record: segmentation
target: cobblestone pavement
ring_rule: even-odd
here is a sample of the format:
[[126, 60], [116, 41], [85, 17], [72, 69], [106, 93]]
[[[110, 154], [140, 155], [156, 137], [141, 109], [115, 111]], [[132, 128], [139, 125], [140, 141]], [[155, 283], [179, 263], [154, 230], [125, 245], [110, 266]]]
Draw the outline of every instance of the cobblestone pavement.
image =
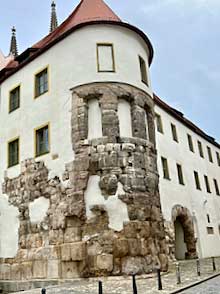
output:
[[220, 277], [216, 277], [216, 278], [210, 280], [197, 286], [192, 288], [192, 289], [182, 292], [182, 293], [186, 294], [190, 294], [194, 293], [199, 294], [219, 294], [220, 292]]
[[[136, 279], [137, 284], [138, 294], [156, 294], [161, 293], [166, 294], [195, 282], [202, 280], [213, 275], [212, 260], [210, 259], [206, 259], [201, 261], [201, 277], [198, 277], [196, 267], [196, 261], [184, 261], [180, 263], [181, 275], [181, 285], [176, 285], [176, 279], [175, 264], [171, 265], [168, 273], [162, 273], [163, 291], [158, 291], [157, 286], [157, 281], [156, 274], [152, 274], [143, 276], [138, 276]], [[103, 283], [103, 294], [133, 294], [132, 287], [132, 277], [106, 277], [108, 278], [92, 279], [80, 279], [76, 280], [66, 281], [58, 286], [48, 287], [47, 290], [47, 294], [98, 294], [98, 282], [100, 279]], [[29, 291], [24, 291], [21, 293], [30, 294], [39, 294], [41, 293], [40, 289], [34, 289]], [[215, 273], [220, 273], [220, 258], [216, 258], [216, 267], [217, 269]], [[209, 292], [212, 293], [220, 294], [220, 288], [218, 292]], [[186, 293], [201, 293], [199, 292], [183, 292]], [[200, 292], [203, 293], [210, 293], [208, 292]]]

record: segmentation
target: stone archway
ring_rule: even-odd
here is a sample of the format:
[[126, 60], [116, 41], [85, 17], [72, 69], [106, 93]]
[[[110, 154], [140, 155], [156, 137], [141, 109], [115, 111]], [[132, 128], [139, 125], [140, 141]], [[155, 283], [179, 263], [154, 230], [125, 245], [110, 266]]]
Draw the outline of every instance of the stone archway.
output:
[[[172, 221], [174, 225], [175, 229], [175, 240], [176, 238], [175, 245], [179, 247], [175, 249], [179, 251], [177, 253], [176, 251], [176, 257], [182, 259], [181, 256], [185, 255], [185, 259], [193, 259], [197, 257], [196, 246], [195, 232], [194, 231], [193, 220], [189, 210], [187, 208], [180, 205], [177, 205], [173, 207], [172, 212]], [[181, 238], [182, 238], [185, 244], [185, 248], [181, 242]], [[180, 250], [184, 251], [184, 255], [183, 254]], [[179, 238], [178, 240], [176, 239]]]

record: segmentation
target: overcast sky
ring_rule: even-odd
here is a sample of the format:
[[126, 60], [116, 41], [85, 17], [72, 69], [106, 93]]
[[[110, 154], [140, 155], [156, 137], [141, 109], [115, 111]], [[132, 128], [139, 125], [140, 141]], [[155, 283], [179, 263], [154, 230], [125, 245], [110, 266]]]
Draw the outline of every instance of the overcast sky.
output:
[[[151, 67], [151, 78], [154, 91], [158, 95], [172, 106], [178, 109], [210, 135], [220, 141], [220, 17], [220, 0], [109, 0], [105, 0], [111, 7], [123, 20], [139, 27], [147, 34], [153, 45], [155, 53], [153, 63]], [[50, 0], [20, 0], [2, 1], [0, 19], [0, 48], [4, 54], [8, 54], [10, 38], [10, 29], [14, 24], [17, 29], [18, 48], [20, 53], [48, 33], [50, 16]], [[56, 0], [59, 23], [63, 21], [72, 11], [79, 1], [75, 0]]]

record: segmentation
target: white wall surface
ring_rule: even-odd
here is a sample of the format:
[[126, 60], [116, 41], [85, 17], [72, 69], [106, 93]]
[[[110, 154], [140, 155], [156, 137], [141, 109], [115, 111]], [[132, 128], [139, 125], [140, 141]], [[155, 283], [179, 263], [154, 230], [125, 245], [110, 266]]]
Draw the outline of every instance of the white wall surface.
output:
[[38, 224], [43, 221], [46, 216], [46, 214], [49, 208], [49, 203], [50, 205], [49, 199], [43, 198], [45, 197], [41, 197], [30, 203], [29, 208], [29, 214], [31, 223], [35, 223]]
[[118, 108], [119, 127], [120, 131], [120, 136], [123, 137], [132, 137], [132, 129], [131, 110], [131, 106], [129, 102], [124, 99], [119, 99]]
[[126, 194], [125, 193], [121, 183], [118, 184], [118, 189], [115, 196], [109, 196], [106, 200], [105, 198], [102, 194], [100, 189], [99, 186], [100, 177], [98, 176], [90, 176], [88, 183], [87, 189], [85, 192], [86, 214], [88, 219], [90, 219], [95, 216], [94, 215], [91, 209], [94, 205], [103, 205], [105, 209], [107, 212], [109, 219], [109, 228], [113, 229], [117, 231], [121, 231], [123, 228], [123, 223], [129, 221], [128, 211], [127, 209], [127, 205], [121, 201], [118, 197], [118, 195]]
[[4, 195], [0, 194], [0, 258], [12, 258], [16, 255], [18, 248], [18, 235], [19, 221], [18, 217], [19, 213], [17, 208], [9, 205], [8, 202], [8, 197]]
[[[220, 168], [217, 163], [216, 156], [216, 151], [220, 152], [217, 147], [211, 144], [178, 121], [158, 106], [155, 109], [156, 113], [160, 114], [162, 119], [164, 134], [162, 134], [156, 130], [156, 135], [158, 154], [158, 166], [160, 177], [160, 188], [161, 202], [163, 214], [166, 220], [170, 221], [172, 208], [177, 204], [187, 207], [194, 216], [194, 224], [196, 235], [199, 239], [197, 245], [200, 256], [204, 257], [211, 256], [220, 256], [220, 236], [218, 226], [220, 223], [220, 196], [216, 195], [213, 179], [217, 179], [220, 188]], [[161, 162], [161, 156], [167, 158], [169, 167], [170, 176], [171, 180], [167, 180], [163, 178]], [[176, 163], [183, 165], [182, 166], [185, 185], [180, 185], [178, 181]], [[202, 191], [195, 189], [194, 172], [196, 170], [199, 174]], [[179, 143], [173, 141], [170, 123], [176, 125]], [[195, 153], [190, 151], [188, 146], [187, 133], [192, 136]], [[198, 140], [202, 142], [205, 159], [201, 158], [199, 154], [197, 142]], [[207, 193], [204, 180], [204, 175], [208, 176], [212, 193]], [[207, 152], [207, 145], [211, 148], [213, 156], [213, 163], [209, 163]], [[214, 226], [214, 235], [207, 235], [207, 226]], [[211, 225], [207, 221], [207, 214], [209, 214], [211, 219]]]
[[100, 108], [98, 99], [89, 99], [88, 102], [88, 139], [92, 140], [90, 139], [98, 138], [102, 137], [102, 119], [101, 108]]

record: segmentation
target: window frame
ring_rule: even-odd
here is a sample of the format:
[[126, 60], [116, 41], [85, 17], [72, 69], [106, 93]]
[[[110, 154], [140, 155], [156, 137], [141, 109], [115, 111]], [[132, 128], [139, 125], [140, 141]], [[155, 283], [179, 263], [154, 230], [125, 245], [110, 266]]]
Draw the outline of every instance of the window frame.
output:
[[218, 166], [220, 166], [220, 155], [218, 151], [216, 151], [216, 155], [217, 161]]
[[[50, 123], [48, 122], [34, 129], [34, 152], [35, 158], [48, 154], [51, 152], [51, 146], [50, 142], [51, 144], [50, 137]], [[40, 130], [46, 128], [44, 127], [48, 127], [48, 151], [44, 152], [40, 154], [37, 153], [37, 132], [40, 131]]]
[[[8, 106], [8, 112], [9, 114], [20, 108], [20, 104], [21, 90], [21, 84], [18, 84], [9, 91]], [[12, 92], [16, 90], [18, 87], [19, 91], [19, 95], [18, 102], [18, 107], [17, 107], [13, 109], [11, 109], [11, 96]]]
[[170, 175], [168, 161], [168, 159], [162, 156], [161, 157], [161, 161], [163, 173], [163, 178], [167, 180], [171, 180]]
[[[155, 113], [156, 125], [157, 132], [162, 133], [160, 134], [164, 134], [163, 124], [161, 115], [157, 113]], [[159, 121], [159, 124], [158, 123]], [[158, 127], [159, 126], [159, 129]]]
[[179, 143], [178, 134], [177, 133], [177, 129], [175, 124], [171, 123], [171, 130], [173, 141], [176, 141], [174, 142]]
[[212, 226], [207, 226], [207, 234], [210, 235], [214, 235], [214, 227]]
[[204, 179], [206, 188], [206, 192], [210, 194], [211, 194], [211, 189], [209, 179], [207, 175], [204, 175]]
[[[46, 66], [39, 70], [34, 74], [34, 99], [36, 99], [41, 96], [49, 92], [50, 88], [50, 82], [49, 69], [49, 65]], [[47, 90], [42, 93], [37, 93], [37, 79], [39, 75], [45, 71], [46, 69], [47, 71]]]
[[176, 164], [177, 170], [178, 181], [180, 185], [185, 185], [185, 183], [183, 173], [182, 165], [178, 163]]
[[204, 152], [202, 144], [202, 142], [198, 140], [197, 142], [198, 146], [199, 154], [201, 158], [204, 158]]
[[194, 171], [194, 178], [196, 189], [201, 191], [202, 189], [201, 190], [201, 185], [199, 175], [200, 174], [196, 171]]
[[213, 163], [213, 159], [211, 147], [207, 146], [207, 150], [208, 158], [210, 163]]
[[[16, 137], [15, 137], [11, 139], [7, 142], [7, 167], [10, 168], [15, 166], [19, 164], [20, 160], [20, 137], [18, 136]], [[18, 150], [17, 154], [18, 154], [17, 162], [13, 164], [10, 164], [10, 144], [16, 141], [17, 141], [18, 141]]]
[[147, 67], [145, 59], [140, 55], [138, 55], [139, 61], [140, 70], [141, 78], [142, 83], [143, 83], [147, 86], [149, 87], [149, 81]]
[[220, 192], [218, 183], [217, 179], [214, 178], [213, 180], [216, 194], [218, 196], [220, 196]]
[[194, 146], [192, 138], [192, 135], [188, 134], [187, 133], [188, 142], [189, 150], [194, 153], [195, 153]]
[[[106, 72], [107, 73], [115, 73], [116, 71], [115, 54], [114, 45], [113, 43], [103, 42], [98, 42], [100, 43], [96, 43], [96, 50], [97, 66], [97, 71], [98, 73], [102, 73]], [[101, 70], [100, 67], [100, 63], [99, 56], [100, 58], [99, 51], [99, 46], [102, 46], [111, 47], [112, 63], [112, 70]]]
[[209, 214], [207, 212], [207, 221], [209, 225], [211, 223], [211, 219]]

